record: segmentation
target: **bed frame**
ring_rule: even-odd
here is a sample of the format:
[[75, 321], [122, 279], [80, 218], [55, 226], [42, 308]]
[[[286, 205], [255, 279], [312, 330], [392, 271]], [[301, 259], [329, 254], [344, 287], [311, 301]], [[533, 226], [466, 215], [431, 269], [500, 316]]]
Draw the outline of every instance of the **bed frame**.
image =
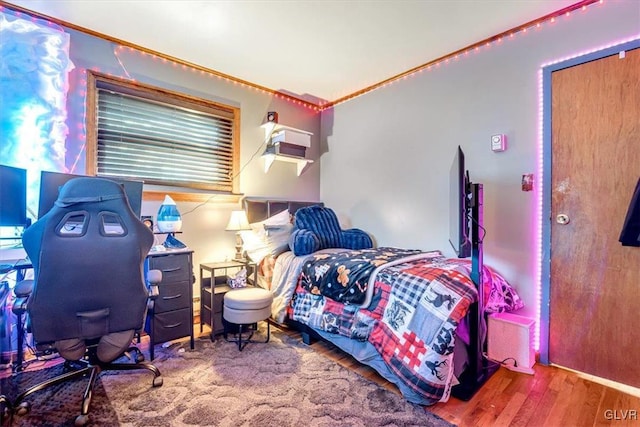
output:
[[303, 207], [317, 205], [324, 206], [324, 203], [320, 202], [306, 201], [292, 201], [275, 199], [257, 198], [245, 198], [243, 201], [243, 205], [250, 223], [261, 221], [269, 217], [288, 209], [291, 215], [294, 215], [297, 210]]
[[[471, 306], [468, 315], [470, 335], [470, 343], [467, 347], [469, 365], [458, 379], [460, 383], [452, 388], [452, 396], [462, 400], [469, 400], [484, 384], [499, 367], [497, 363], [491, 361], [485, 357], [486, 351], [486, 317], [484, 313], [484, 287], [478, 285], [482, 282], [483, 260], [482, 239], [481, 230], [484, 234], [482, 217], [483, 201], [483, 189], [481, 184], [473, 183], [471, 187], [473, 204], [471, 210], [472, 262], [471, 278], [478, 290], [479, 301]], [[261, 198], [244, 198], [243, 205], [250, 223], [260, 221], [288, 209], [292, 216], [297, 210], [303, 207], [315, 205], [325, 205], [321, 202], [305, 201], [295, 201]], [[287, 319], [285, 325], [301, 333], [303, 342], [310, 345], [313, 339], [324, 340], [313, 329], [301, 323]]]

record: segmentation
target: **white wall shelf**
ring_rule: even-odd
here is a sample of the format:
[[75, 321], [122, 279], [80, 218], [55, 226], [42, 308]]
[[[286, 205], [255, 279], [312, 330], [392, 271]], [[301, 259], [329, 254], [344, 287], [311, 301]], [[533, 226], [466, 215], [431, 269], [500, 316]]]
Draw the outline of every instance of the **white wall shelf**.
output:
[[[300, 176], [306, 167], [314, 161], [303, 157], [301, 157], [283, 154], [277, 154], [266, 152], [262, 155], [264, 162], [264, 172], [267, 173], [271, 167], [274, 161], [282, 161], [296, 164], [296, 168], [297, 176]], [[271, 140], [271, 135], [275, 132], [282, 130], [290, 130], [296, 132], [303, 133], [310, 136], [314, 133], [278, 123], [270, 122], [266, 122], [261, 125], [265, 132], [265, 143], [269, 144]]]
[[300, 176], [308, 164], [313, 163], [313, 160], [308, 159], [299, 157], [291, 156], [280, 154], [263, 154], [264, 164], [264, 172], [267, 173], [275, 160], [281, 161], [295, 163], [297, 167], [297, 176]]

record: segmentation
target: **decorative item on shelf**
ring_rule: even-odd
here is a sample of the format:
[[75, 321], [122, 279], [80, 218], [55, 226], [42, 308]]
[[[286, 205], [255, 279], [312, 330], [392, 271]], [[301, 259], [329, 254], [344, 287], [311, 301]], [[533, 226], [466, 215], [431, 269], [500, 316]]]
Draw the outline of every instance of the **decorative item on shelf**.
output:
[[270, 111], [269, 113], [268, 111], [266, 118], [267, 122], [279, 123], [278, 122], [278, 113], [274, 111]]
[[227, 231], [236, 231], [236, 253], [234, 259], [238, 261], [244, 262], [245, 260], [243, 252], [243, 243], [242, 238], [240, 232], [242, 230], [249, 230], [250, 228], [246, 213], [244, 210], [237, 210], [232, 212], [229, 221], [226, 228]]
[[175, 202], [169, 195], [166, 195], [164, 200], [158, 211], [157, 218], [157, 225], [160, 232], [172, 233], [181, 231], [182, 225], [182, 219]]
[[141, 220], [145, 226], [147, 226], [149, 229], [153, 230], [154, 223], [153, 222], [153, 217], [151, 216], [143, 216], [142, 215]]
[[244, 267], [233, 276], [228, 278], [227, 282], [228, 286], [234, 289], [247, 287], [247, 271], [246, 267]]

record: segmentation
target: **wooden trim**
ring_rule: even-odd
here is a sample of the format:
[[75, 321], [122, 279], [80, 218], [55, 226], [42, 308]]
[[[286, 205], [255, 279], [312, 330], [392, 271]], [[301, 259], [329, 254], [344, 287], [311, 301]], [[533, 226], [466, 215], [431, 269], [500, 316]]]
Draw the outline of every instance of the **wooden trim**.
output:
[[448, 54], [396, 75], [377, 83], [323, 105], [322, 106], [323, 110], [344, 102], [379, 88], [382, 86], [407, 77], [435, 65], [451, 59], [454, 59], [463, 54], [508, 37], [511, 37], [518, 33], [523, 32], [544, 22], [553, 18], [556, 18], [600, 1], [601, 0], [582, 0], [582, 1], [521, 25], [512, 28], [508, 30], [480, 41]]
[[[235, 193], [239, 192], [238, 176], [240, 172], [240, 121], [241, 113], [240, 108], [177, 92], [163, 88], [103, 74], [92, 70], [87, 70], [86, 123], [86, 175], [97, 175], [97, 107], [98, 92], [97, 85], [101, 83], [107, 86], [113, 86], [116, 91], [125, 93], [132, 96], [138, 96], [142, 93], [145, 98], [167, 104], [167, 100], [180, 107], [196, 110], [209, 114], [225, 117], [231, 121], [233, 133], [232, 140], [232, 177], [230, 185], [230, 192]], [[185, 183], [181, 186], [187, 189], [197, 189], [213, 191], [226, 191], [227, 185], [194, 183]], [[149, 184], [168, 185], [165, 183], [158, 183], [151, 180], [144, 180]]]
[[144, 98], [160, 102], [164, 104], [168, 104], [167, 100], [171, 100], [171, 104], [194, 110], [198, 110], [208, 114], [213, 114], [224, 117], [228, 119], [233, 119], [240, 115], [240, 108], [223, 104], [218, 102], [171, 90], [165, 88], [118, 77], [108, 75], [87, 69], [88, 76], [92, 76], [93, 88], [99, 82], [109, 86], [113, 86], [116, 91], [125, 93], [132, 96], [140, 97], [140, 92], [146, 95]]
[[503, 38], [517, 34], [553, 18], [559, 17], [602, 0], [583, 0], [562, 9], [508, 30], [428, 62], [364, 88], [355, 92], [332, 101], [320, 100], [318, 104], [253, 83], [183, 60], [119, 39], [96, 32], [74, 24], [7, 3], [0, 0], [0, 5], [10, 9], [48, 20], [59, 25], [85, 33], [89, 35], [119, 44], [125, 47], [143, 52], [204, 72], [259, 90], [304, 106], [317, 111], [322, 111], [379, 88], [394, 81], [399, 80], [443, 61], [454, 58], [463, 53], [483, 46]]
[[165, 195], [169, 195], [174, 201], [187, 202], [212, 203], [216, 203], [235, 204], [239, 203], [243, 196], [242, 194], [210, 193], [198, 193], [182, 191], [147, 190], [144, 190], [143, 195], [143, 201], [164, 201]]
[[301, 105], [319, 112], [320, 107], [316, 104], [300, 98], [272, 89], [208, 68], [151, 49], [114, 37], [44, 14], [40, 13], [0, 0], [0, 6], [17, 12], [24, 13], [37, 18], [44, 19], [58, 25], [87, 34], [88, 35], [102, 39], [106, 41], [118, 44], [123, 47], [141, 52], [182, 65], [187, 67], [219, 77], [238, 84], [259, 90]]
[[240, 190], [240, 182], [239, 178], [242, 171], [240, 164], [241, 153], [240, 152], [240, 131], [241, 127], [240, 122], [241, 118], [239, 111], [233, 122], [233, 141], [232, 168], [233, 174], [231, 178], [232, 193], [238, 193]]
[[86, 129], [85, 170], [85, 174], [88, 175], [95, 176], [97, 172], [97, 100], [96, 77], [93, 72], [87, 71], [86, 88], [86, 114], [85, 125]]

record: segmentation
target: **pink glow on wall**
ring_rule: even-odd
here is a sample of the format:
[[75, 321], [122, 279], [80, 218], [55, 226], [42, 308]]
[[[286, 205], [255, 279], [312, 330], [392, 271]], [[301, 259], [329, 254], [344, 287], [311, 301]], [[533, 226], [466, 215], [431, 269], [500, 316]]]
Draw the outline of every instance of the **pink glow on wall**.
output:
[[538, 249], [535, 253], [535, 263], [536, 267], [534, 279], [535, 293], [535, 316], [536, 322], [534, 328], [534, 348], [537, 352], [540, 348], [540, 330], [542, 299], [542, 269], [543, 253], [544, 249], [542, 235], [543, 226], [542, 221], [543, 199], [543, 188], [542, 184], [544, 175], [544, 134], [543, 136], [544, 112], [543, 83], [543, 72], [541, 67], [538, 74], [538, 97], [539, 101], [538, 108], [538, 119], [539, 127], [538, 131], [537, 164], [537, 175], [536, 180], [540, 183], [535, 186], [537, 204], [534, 219], [534, 224], [536, 224], [535, 237], [535, 243]]

